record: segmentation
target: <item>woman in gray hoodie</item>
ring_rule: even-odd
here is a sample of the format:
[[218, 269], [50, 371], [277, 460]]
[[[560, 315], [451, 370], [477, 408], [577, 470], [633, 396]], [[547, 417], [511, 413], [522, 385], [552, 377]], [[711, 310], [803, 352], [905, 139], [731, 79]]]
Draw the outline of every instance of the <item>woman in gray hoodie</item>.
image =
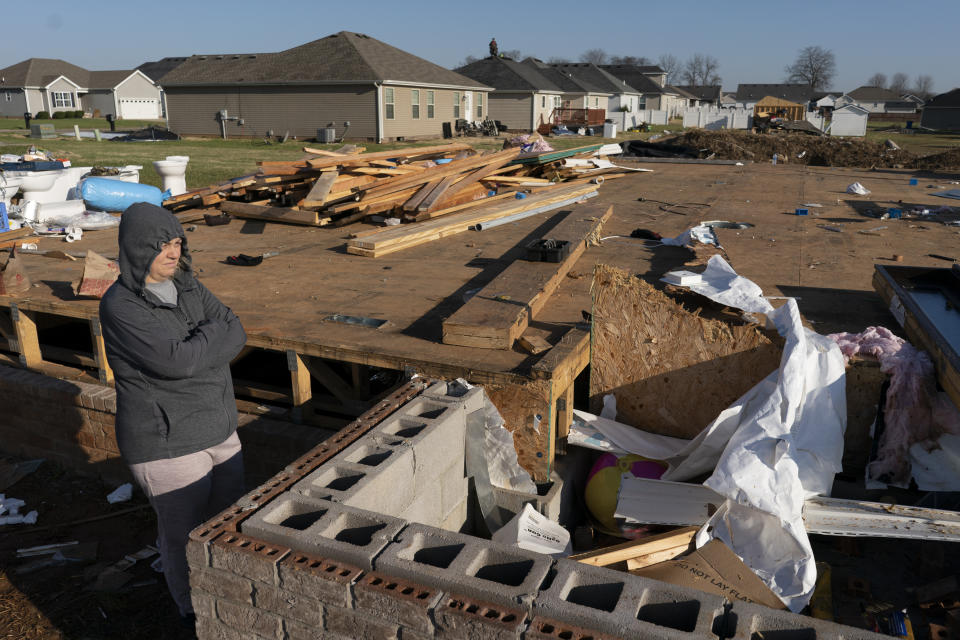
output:
[[186, 237], [178, 220], [167, 209], [140, 202], [124, 211], [119, 229], [119, 259], [121, 275], [100, 302], [100, 316], [108, 360], [114, 372], [117, 397], [116, 434], [120, 451], [157, 514], [160, 551], [166, 582], [186, 624], [193, 620], [185, 549], [189, 531], [243, 495], [243, 466], [237, 433], [237, 414], [229, 363], [245, 345], [246, 335], [238, 318], [198, 281], [192, 271]]

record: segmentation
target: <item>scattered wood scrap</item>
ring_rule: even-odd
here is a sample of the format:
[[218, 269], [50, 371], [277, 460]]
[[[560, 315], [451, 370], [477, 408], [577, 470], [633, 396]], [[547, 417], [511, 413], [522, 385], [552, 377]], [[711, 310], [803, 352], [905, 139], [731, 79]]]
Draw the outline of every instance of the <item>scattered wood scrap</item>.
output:
[[625, 568], [632, 570], [674, 558], [688, 550], [699, 527], [691, 526], [647, 537], [641, 538], [620, 544], [570, 556], [571, 560], [599, 567], [614, 567], [626, 563]]

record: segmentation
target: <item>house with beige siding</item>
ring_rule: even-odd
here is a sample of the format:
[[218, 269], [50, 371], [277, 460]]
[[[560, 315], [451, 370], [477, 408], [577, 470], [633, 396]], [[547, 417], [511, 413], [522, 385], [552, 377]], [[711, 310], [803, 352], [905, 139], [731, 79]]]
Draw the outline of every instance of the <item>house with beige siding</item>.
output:
[[525, 131], [535, 131], [539, 126], [551, 123], [553, 110], [561, 106], [564, 91], [535, 68], [505, 57], [490, 56], [459, 68], [455, 71], [493, 89], [489, 96], [489, 115], [492, 120], [500, 121], [508, 130]]
[[182, 135], [260, 137], [272, 132], [313, 139], [321, 129], [334, 128], [338, 139], [385, 141], [422, 139], [442, 136], [444, 122], [453, 123], [458, 119], [483, 120], [489, 116], [488, 95], [492, 88], [363, 34], [344, 31], [277, 53], [193, 55], [162, 76], [160, 82], [165, 96], [170, 130]]
[[159, 86], [139, 70], [90, 71], [59, 59], [30, 58], [0, 71], [0, 116], [19, 117], [28, 112], [34, 116], [41, 111], [51, 113], [80, 110], [95, 116], [113, 115], [120, 119], [159, 119], [161, 115]]

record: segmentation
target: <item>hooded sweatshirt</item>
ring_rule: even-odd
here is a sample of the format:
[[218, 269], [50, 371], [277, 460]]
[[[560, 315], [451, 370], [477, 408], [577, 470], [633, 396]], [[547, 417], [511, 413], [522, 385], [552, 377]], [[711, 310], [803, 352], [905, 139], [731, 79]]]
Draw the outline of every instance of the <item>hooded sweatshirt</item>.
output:
[[[128, 464], [184, 456], [221, 443], [237, 429], [237, 415], [229, 364], [246, 343], [246, 335], [238, 318], [199, 282], [193, 274], [186, 237], [178, 220], [168, 210], [146, 203], [136, 203], [124, 211], [119, 229], [119, 250], [120, 276], [100, 302], [100, 317], [108, 361], [114, 372], [117, 397], [116, 433], [119, 449]], [[173, 279], [177, 292], [176, 304], [166, 303], [145, 287], [145, 279], [164, 242], [182, 238], [181, 262]]]

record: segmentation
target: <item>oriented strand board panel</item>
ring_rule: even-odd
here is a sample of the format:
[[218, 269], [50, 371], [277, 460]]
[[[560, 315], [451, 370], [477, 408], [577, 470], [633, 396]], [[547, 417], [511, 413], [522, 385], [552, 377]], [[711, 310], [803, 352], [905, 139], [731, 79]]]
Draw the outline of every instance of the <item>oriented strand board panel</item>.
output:
[[665, 294], [627, 272], [604, 265], [596, 265], [593, 286], [594, 291], [590, 395], [592, 408], [599, 413], [604, 394], [613, 393], [617, 400], [617, 420], [652, 432], [684, 438], [693, 438], [725, 408], [779, 366], [782, 349], [755, 325], [737, 326], [691, 313]]
[[[551, 380], [537, 380], [526, 383], [502, 385], [484, 385], [485, 390], [504, 420], [505, 427], [513, 433], [515, 447], [520, 465], [530, 472], [535, 482], [546, 482], [549, 478], [549, 465], [552, 458], [551, 407]], [[535, 418], [540, 415], [539, 426]]]

